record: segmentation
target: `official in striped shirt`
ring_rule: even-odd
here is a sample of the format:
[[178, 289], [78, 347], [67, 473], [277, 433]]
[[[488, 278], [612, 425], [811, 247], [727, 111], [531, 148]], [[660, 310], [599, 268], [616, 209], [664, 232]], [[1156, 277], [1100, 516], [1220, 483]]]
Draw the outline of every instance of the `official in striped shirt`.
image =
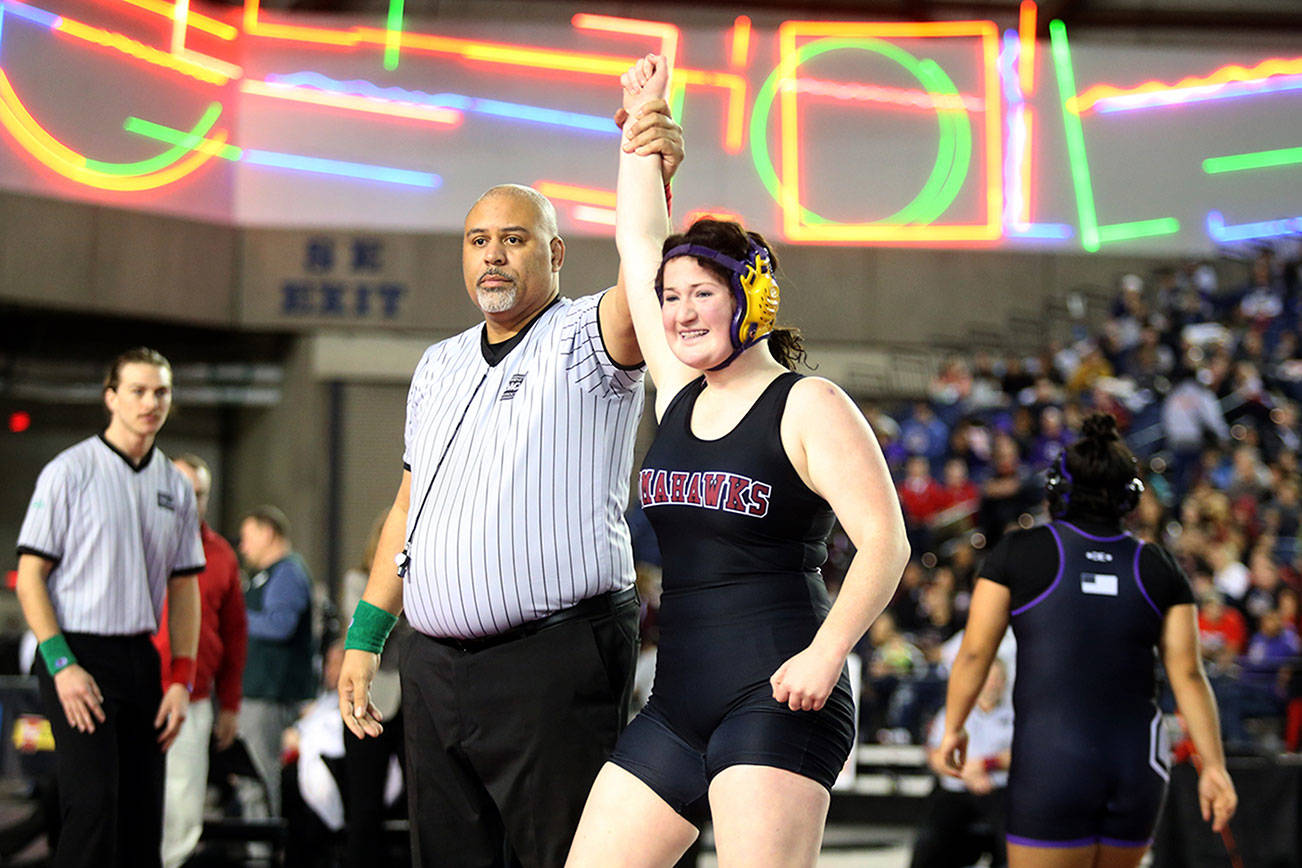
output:
[[[159, 866], [166, 750], [175, 739], [187, 714], [200, 621], [200, 601], [196, 575], [205, 567], [194, 494], [189, 481], [153, 446], [173, 400], [171, 367], [155, 350], [136, 348], [113, 360], [102, 392], [110, 420], [105, 431], [60, 453], [42, 470], [19, 535], [17, 592], [25, 619], [41, 645], [34, 669], [54, 735], [63, 824], [54, 866]], [[158, 627], [165, 594], [170, 599], [170, 684], [163, 690], [159, 656], [149, 637]]]
[[[638, 610], [628, 532], [622, 516], [628, 493], [634, 435], [643, 400], [640, 360], [622, 288], [574, 300], [560, 297], [559, 275], [566, 255], [551, 202], [532, 188], [506, 185], [490, 189], [474, 204], [465, 222], [463, 274], [467, 291], [486, 321], [427, 350], [414, 375], [408, 401], [402, 482], [386, 523], [366, 590], [353, 618], [339, 685], [341, 713], [355, 737], [380, 733], [380, 717], [368, 694], [383, 638], [401, 608], [416, 632], [402, 650], [401, 673], [413, 858], [418, 866], [500, 865], [505, 850], [522, 866], [562, 865], [590, 785], [626, 718], [635, 658]], [[662, 103], [627, 123], [633, 144], [663, 156], [666, 179], [682, 157], [681, 134]]]

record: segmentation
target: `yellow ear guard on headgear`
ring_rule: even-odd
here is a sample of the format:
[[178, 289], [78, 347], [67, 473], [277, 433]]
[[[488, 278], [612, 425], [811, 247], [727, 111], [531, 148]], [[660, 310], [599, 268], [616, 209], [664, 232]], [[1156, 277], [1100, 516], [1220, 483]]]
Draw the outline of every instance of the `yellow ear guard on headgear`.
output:
[[734, 351], [727, 360], [715, 369], [725, 367], [743, 351], [771, 333], [775, 325], [780, 296], [778, 285], [773, 275], [772, 261], [767, 250], [751, 239], [745, 261], [739, 261], [703, 245], [683, 244], [666, 251], [662, 259], [663, 263], [681, 256], [691, 256], [709, 260], [723, 266], [729, 273], [729, 283], [736, 303], [730, 336]]

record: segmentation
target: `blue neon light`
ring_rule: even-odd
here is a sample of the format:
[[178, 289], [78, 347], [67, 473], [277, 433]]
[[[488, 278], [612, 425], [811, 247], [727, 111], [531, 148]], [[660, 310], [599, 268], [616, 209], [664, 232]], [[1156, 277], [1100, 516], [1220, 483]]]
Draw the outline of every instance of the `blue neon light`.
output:
[[442, 178], [437, 174], [386, 167], [360, 163], [247, 148], [242, 153], [242, 161], [249, 164], [369, 180], [435, 189], [442, 185]]
[[1251, 82], [1234, 82], [1160, 92], [1124, 95], [1101, 98], [1092, 107], [1093, 111], [1103, 114], [1158, 108], [1197, 102], [1239, 98], [1302, 90], [1302, 75], [1284, 75]]
[[47, 11], [21, 3], [7, 2], [3, 4], [5, 12], [52, 29], [61, 23], [62, 17]]
[[1019, 75], [1017, 70], [1020, 65], [1020, 41], [1016, 31], [1006, 31], [1003, 40], [1004, 44], [998, 60], [1000, 76], [1006, 102], [1010, 105], [1023, 102], [1024, 98], [1021, 91]]
[[1055, 223], [1032, 223], [1030, 224], [1015, 224], [1007, 229], [1007, 237], [1028, 240], [1069, 240], [1075, 235], [1071, 225]]
[[520, 121], [558, 126], [617, 136], [619, 131], [611, 118], [451, 93], [432, 94], [395, 87], [381, 87], [364, 80], [339, 81], [314, 72], [305, 71], [286, 75], [272, 74], [264, 77], [270, 83], [306, 87], [337, 93], [444, 108]]
[[1265, 221], [1227, 226], [1221, 212], [1213, 210], [1208, 213], [1206, 223], [1209, 236], [1218, 243], [1230, 243], [1267, 238], [1273, 238], [1294, 235], [1302, 235], [1302, 216], [1269, 221]]

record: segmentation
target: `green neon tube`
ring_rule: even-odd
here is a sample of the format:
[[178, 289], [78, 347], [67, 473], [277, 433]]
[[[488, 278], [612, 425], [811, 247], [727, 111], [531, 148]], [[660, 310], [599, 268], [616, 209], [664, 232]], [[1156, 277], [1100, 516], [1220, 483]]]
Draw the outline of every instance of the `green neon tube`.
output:
[[1212, 174], [1291, 165], [1302, 163], [1302, 147], [1288, 148], [1209, 158], [1202, 162], [1204, 173]]
[[[85, 164], [87, 168], [108, 174], [123, 176], [134, 176], [156, 172], [177, 162], [193, 150], [195, 146], [176, 142], [168, 142], [174, 146], [150, 159], [127, 163], [113, 163], [87, 159]], [[196, 144], [209, 132], [222, 112], [222, 105], [214, 101], [206, 110], [190, 133], [177, 133], [181, 138], [192, 137]], [[129, 117], [124, 124], [124, 130], [135, 132], [131, 128], [132, 122], [139, 119]]]
[[1077, 93], [1065, 26], [1062, 21], [1054, 19], [1049, 26], [1053, 58], [1057, 78], [1065, 131], [1071, 174], [1076, 197], [1083, 249], [1089, 252], [1097, 252], [1100, 247], [1100, 236], [1082, 125], [1078, 115], [1068, 110], [1068, 103]]
[[383, 62], [383, 68], [391, 72], [398, 67], [404, 16], [404, 0], [390, 0], [387, 21], [387, 29]]
[[[922, 190], [903, 209], [888, 217], [872, 222], [882, 224], [916, 223], [924, 225], [933, 221], [951, 205], [966, 177], [970, 160], [972, 140], [970, 123], [966, 110], [960, 107], [937, 110], [939, 144], [936, 161]], [[897, 46], [875, 39], [828, 38], [811, 42], [797, 49], [795, 59], [797, 65], [829, 51], [850, 48], [878, 53], [901, 64], [931, 96], [957, 96], [958, 92], [950, 79], [934, 61], [920, 61]], [[765, 81], [757, 93], [750, 124], [752, 159], [762, 183], [773, 198], [780, 201], [780, 183], [769, 152], [767, 137], [768, 122], [778, 87], [779, 69], [775, 69]], [[802, 222], [813, 225], [844, 225], [810, 211], [802, 205], [800, 211]]]
[[[203, 134], [207, 132], [211, 125], [201, 130], [198, 125], [190, 132], [177, 130], [135, 117], [128, 117], [124, 125], [125, 131], [174, 145], [173, 150], [179, 150], [183, 154], [196, 149], [204, 141]], [[239, 160], [243, 149], [225, 143], [214, 155], [229, 160]]]

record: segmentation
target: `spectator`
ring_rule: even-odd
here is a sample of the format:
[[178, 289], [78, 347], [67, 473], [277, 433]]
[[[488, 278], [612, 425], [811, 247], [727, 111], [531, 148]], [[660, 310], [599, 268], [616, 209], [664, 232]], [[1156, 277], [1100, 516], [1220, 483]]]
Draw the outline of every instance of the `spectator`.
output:
[[1039, 417], [1039, 430], [1033, 440], [1029, 455], [1030, 464], [1037, 469], [1044, 469], [1050, 466], [1073, 440], [1074, 436], [1066, 427], [1063, 411], [1058, 406], [1048, 405], [1041, 409]]
[[914, 404], [912, 416], [900, 424], [901, 443], [908, 454], [925, 456], [933, 468], [938, 468], [945, 454], [949, 435], [947, 427], [936, 415], [927, 402], [919, 401]]
[[1248, 590], [1250, 582], [1248, 568], [1241, 562], [1238, 548], [1234, 543], [1229, 541], [1212, 546], [1209, 551], [1209, 562], [1213, 570], [1213, 583], [1222, 594], [1236, 605], [1241, 604]]
[[1001, 433], [995, 439], [991, 474], [982, 487], [981, 525], [989, 543], [993, 545], [1010, 525], [1015, 524], [1018, 516], [1038, 502], [1039, 496], [1030, 473], [1023, 465], [1014, 440], [1009, 435]]
[[1269, 549], [1258, 546], [1249, 557], [1249, 584], [1242, 600], [1242, 606], [1250, 625], [1260, 628], [1263, 617], [1268, 613], [1277, 609], [1282, 585], [1278, 568]]
[[1066, 389], [1069, 395], [1077, 397], [1090, 391], [1101, 378], [1113, 376], [1114, 371], [1099, 345], [1092, 345], [1085, 353], [1080, 363], [1076, 368], [1066, 383]]
[[[247, 514], [241, 523], [239, 548], [249, 568], [255, 571], [244, 594], [248, 617], [249, 651], [244, 680], [244, 702], [240, 718], [240, 733], [267, 789], [265, 810], [268, 816], [280, 816], [280, 752], [282, 732], [296, 721], [301, 705], [316, 694], [317, 679], [313, 669], [311, 582], [305, 561], [291, 548], [288, 518], [275, 506], [261, 506]], [[263, 807], [250, 804], [244, 807], [255, 817]]]
[[[230, 747], [236, 737], [247, 648], [247, 622], [237, 557], [229, 544], [204, 521], [212, 485], [211, 471], [201, 458], [186, 453], [172, 461], [193, 486], [206, 567], [198, 576], [201, 615], [190, 711], [167, 757], [162, 852], [163, 868], [177, 868], [187, 860], [200, 839], [208, 778], [210, 737], [219, 751]], [[153, 636], [161, 661], [171, 660], [168, 608], [165, 600], [160, 629]], [[163, 683], [168, 683], [170, 666], [163, 663]], [[215, 722], [211, 693], [215, 690], [218, 709]]]
[[1176, 373], [1177, 384], [1167, 396], [1162, 406], [1162, 424], [1167, 446], [1173, 454], [1173, 486], [1178, 496], [1182, 496], [1190, 488], [1205, 439], [1211, 437], [1222, 444], [1229, 440], [1229, 430], [1214, 394], [1194, 371], [1187, 369]]
[[911, 680], [926, 671], [926, 661], [921, 651], [898, 630], [894, 619], [889, 612], [885, 612], [875, 620], [868, 634], [871, 651], [868, 657], [868, 677], [866, 687], [872, 699], [873, 711], [885, 710], [884, 723], [888, 731], [878, 733], [878, 742], [896, 741], [907, 742], [910, 735], [905, 723], [913, 698]]
[[1248, 634], [1246, 622], [1238, 610], [1226, 605], [1219, 591], [1209, 583], [1200, 582], [1196, 588], [1198, 604], [1198, 626], [1203, 657], [1210, 663], [1214, 674], [1226, 673], [1234, 661], [1242, 652], [1246, 644]]
[[929, 524], [944, 507], [945, 497], [942, 487], [932, 476], [928, 459], [921, 455], [913, 455], [906, 462], [906, 476], [896, 487], [902, 505], [911, 546], [916, 550], [926, 549], [930, 540]]
[[941, 511], [937, 518], [945, 526], [958, 530], [970, 528], [979, 510], [981, 493], [975, 483], [969, 478], [967, 464], [960, 458], [948, 458], [945, 463], [939, 501]]

